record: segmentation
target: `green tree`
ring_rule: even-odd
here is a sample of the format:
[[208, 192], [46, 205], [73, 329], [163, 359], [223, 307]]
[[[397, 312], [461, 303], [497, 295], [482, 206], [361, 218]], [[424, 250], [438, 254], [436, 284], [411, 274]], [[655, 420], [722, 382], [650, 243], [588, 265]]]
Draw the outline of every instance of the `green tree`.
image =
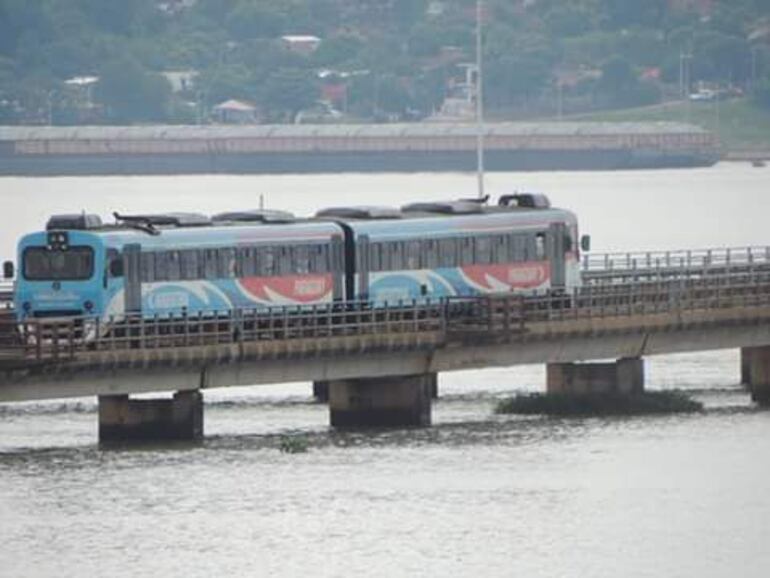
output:
[[647, 104], [651, 104], [660, 100], [660, 91], [655, 85], [640, 82], [632, 66], [625, 60], [619, 57], [612, 57], [602, 66], [602, 76], [596, 86], [598, 100], [613, 106], [637, 106]]
[[246, 0], [241, 2], [226, 16], [225, 23], [226, 28], [235, 39], [242, 40], [254, 38], [273, 38], [282, 35], [288, 23], [286, 15], [277, 7], [275, 3], [261, 2], [253, 0]]
[[666, 13], [668, 0], [601, 0], [603, 11], [607, 15], [609, 27], [619, 28], [632, 27], [659, 27]]
[[318, 98], [319, 90], [317, 81], [313, 73], [302, 69], [289, 68], [275, 70], [266, 78], [261, 88], [260, 101], [267, 110], [269, 117], [274, 120], [292, 121], [299, 111], [312, 105]]
[[752, 95], [754, 102], [759, 106], [769, 111], [770, 111], [770, 75], [758, 83], [753, 90]]
[[102, 104], [105, 108], [107, 119], [112, 122], [125, 123], [156, 121], [162, 121], [167, 117], [171, 94], [171, 88], [167, 80], [159, 75], [149, 72], [133, 59], [126, 57], [106, 63], [100, 71], [100, 80], [96, 87], [94, 96], [96, 101]]
[[207, 69], [200, 74], [195, 83], [197, 88], [206, 95], [206, 100], [212, 105], [228, 99], [236, 99], [253, 100], [257, 92], [257, 84], [249, 69], [239, 64], [230, 64]]
[[697, 65], [710, 66], [712, 75], [703, 75], [702, 78], [711, 80], [740, 82], [748, 78], [750, 72], [751, 50], [749, 44], [745, 39], [716, 32], [710, 31], [696, 36], [693, 54]]
[[332, 66], [345, 64], [354, 61], [358, 56], [363, 46], [363, 42], [359, 38], [349, 35], [341, 35], [324, 40], [316, 51], [312, 56], [312, 63], [318, 66]]

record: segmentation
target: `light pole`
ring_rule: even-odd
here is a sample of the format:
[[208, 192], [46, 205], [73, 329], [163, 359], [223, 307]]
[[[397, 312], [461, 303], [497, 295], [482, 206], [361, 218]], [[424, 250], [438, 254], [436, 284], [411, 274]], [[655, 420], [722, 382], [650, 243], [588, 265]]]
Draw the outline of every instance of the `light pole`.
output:
[[476, 88], [476, 133], [477, 163], [477, 179], [478, 199], [485, 197], [484, 174], [484, 131], [483, 108], [483, 82], [482, 67], [483, 63], [482, 54], [482, 24], [483, 0], [476, 0]]

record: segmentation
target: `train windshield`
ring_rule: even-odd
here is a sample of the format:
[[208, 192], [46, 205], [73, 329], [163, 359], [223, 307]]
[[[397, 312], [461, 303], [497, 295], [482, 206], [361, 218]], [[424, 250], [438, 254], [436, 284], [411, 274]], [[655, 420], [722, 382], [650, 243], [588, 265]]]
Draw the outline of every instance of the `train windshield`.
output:
[[24, 250], [23, 263], [23, 274], [25, 279], [41, 281], [66, 280], [83, 280], [88, 279], [92, 276], [94, 267], [94, 256], [93, 249], [89, 247], [70, 247], [65, 250], [52, 250], [42, 247], [31, 247]]

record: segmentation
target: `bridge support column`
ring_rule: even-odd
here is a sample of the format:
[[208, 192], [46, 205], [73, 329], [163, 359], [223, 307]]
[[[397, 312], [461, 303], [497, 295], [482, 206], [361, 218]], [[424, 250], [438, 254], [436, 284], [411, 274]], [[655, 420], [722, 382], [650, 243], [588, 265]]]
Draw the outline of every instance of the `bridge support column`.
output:
[[763, 357], [767, 355], [770, 350], [770, 346], [755, 346], [753, 347], [743, 347], [740, 349], [741, 375], [741, 384], [745, 385], [749, 390], [752, 383], [752, 364], [755, 357], [760, 364]]
[[322, 380], [324, 381], [313, 381], [313, 395], [316, 401], [322, 403], [326, 403], [329, 399], [329, 381]]
[[770, 346], [765, 346], [761, 347], [752, 347], [742, 348], [741, 353], [742, 375], [751, 393], [752, 400], [763, 406], [770, 406]]
[[200, 391], [181, 391], [174, 394], [173, 399], [149, 399], [131, 400], [128, 395], [99, 396], [99, 440], [103, 442], [118, 441], [154, 441], [177, 440], [197, 440], [203, 438], [203, 397]]
[[431, 420], [431, 396], [432, 388], [435, 383], [435, 373], [405, 376], [393, 376], [372, 378], [336, 380], [329, 382], [330, 423], [335, 428], [379, 427], [428, 426]]
[[590, 393], [636, 393], [644, 391], [644, 363], [642, 358], [623, 358], [615, 362], [601, 363], [553, 363], [547, 365], [547, 393], [567, 393], [571, 394]]

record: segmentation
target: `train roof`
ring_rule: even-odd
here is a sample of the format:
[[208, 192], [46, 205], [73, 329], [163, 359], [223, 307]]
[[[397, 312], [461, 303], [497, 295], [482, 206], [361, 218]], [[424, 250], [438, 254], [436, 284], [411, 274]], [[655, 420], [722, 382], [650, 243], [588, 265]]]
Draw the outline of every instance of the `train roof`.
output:
[[213, 215], [211, 219], [214, 224], [222, 224], [229, 223], [233, 224], [244, 223], [278, 223], [283, 224], [296, 222], [297, 218], [289, 211], [261, 209], [245, 210], [225, 212]]
[[[71, 239], [70, 244], [83, 243], [90, 239], [99, 240], [107, 247], [120, 248], [126, 244], [137, 243], [149, 249], [158, 249], [169, 246], [202, 248], [254, 243], [289, 244], [299, 242], [326, 242], [333, 237], [342, 235], [340, 228], [332, 222], [316, 221], [303, 221], [295, 223], [269, 224], [238, 224], [214, 225], [202, 227], [163, 227], [156, 229], [154, 233], [141, 229], [125, 226], [120, 227], [110, 226], [99, 229], [81, 230], [75, 229], [67, 231]], [[21, 243], [25, 244], [37, 241], [40, 236], [47, 236], [47, 231], [40, 231], [23, 237]]]
[[399, 219], [403, 216], [400, 210], [394, 207], [380, 206], [345, 206], [343, 207], [332, 207], [323, 209], [316, 212], [315, 218], [365, 219]]
[[568, 210], [556, 208], [542, 209], [513, 209], [505, 207], [487, 207], [483, 212], [467, 214], [450, 214], [413, 212], [406, 214], [404, 219], [396, 220], [356, 220], [346, 221], [347, 226], [357, 235], [367, 235], [373, 240], [400, 237], [448, 236], [466, 233], [491, 233], [503, 231], [509, 231], [513, 228], [525, 228], [546, 227], [553, 222], [565, 222], [570, 225], [578, 222], [575, 214]]

